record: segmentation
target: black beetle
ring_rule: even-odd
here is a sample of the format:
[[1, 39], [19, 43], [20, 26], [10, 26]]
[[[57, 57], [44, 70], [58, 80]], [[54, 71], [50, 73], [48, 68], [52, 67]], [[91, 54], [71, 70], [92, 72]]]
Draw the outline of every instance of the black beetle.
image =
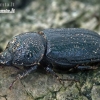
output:
[[29, 32], [18, 35], [13, 38], [8, 44], [5, 50], [0, 55], [0, 65], [4, 65], [8, 66], [10, 65], [18, 67], [19, 66], [23, 66], [29, 68], [26, 72], [21, 75], [20, 75], [16, 78], [21, 78], [25, 76], [31, 72], [32, 71], [37, 69], [39, 65], [41, 68], [41, 66], [54, 75], [58, 78], [58, 77], [53, 70], [53, 68], [59, 69], [62, 70], [78, 69], [93, 69], [97, 68], [95, 66], [91, 66], [92, 63], [99, 63], [100, 61], [100, 35], [99, 35], [95, 32], [86, 29], [76, 28], [64, 28], [62, 29], [47, 29], [37, 33], [33, 32]]

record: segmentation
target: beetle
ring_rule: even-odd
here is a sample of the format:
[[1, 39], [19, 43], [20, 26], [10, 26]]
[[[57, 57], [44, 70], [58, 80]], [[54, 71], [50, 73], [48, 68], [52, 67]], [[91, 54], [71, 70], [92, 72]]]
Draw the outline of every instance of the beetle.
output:
[[[87, 29], [77, 28], [64, 28], [60, 29], [46, 29], [42, 31], [35, 33], [37, 32], [28, 32], [20, 34], [12, 38], [9, 42], [6, 48], [0, 55], [0, 65], [12, 66], [19, 67], [23, 66], [29, 69], [27, 71], [23, 73], [18, 75], [17, 79], [21, 79], [21, 78], [26, 76], [27, 75], [31, 72], [37, 70], [38, 67], [41, 67], [47, 71], [54, 75], [59, 79], [59, 78], [56, 74], [53, 69], [67, 70], [74, 69], [94, 69], [97, 67], [90, 65], [93, 63], [99, 63], [100, 61], [100, 35], [95, 32], [91, 31]], [[12, 82], [14, 83], [16, 80]]]

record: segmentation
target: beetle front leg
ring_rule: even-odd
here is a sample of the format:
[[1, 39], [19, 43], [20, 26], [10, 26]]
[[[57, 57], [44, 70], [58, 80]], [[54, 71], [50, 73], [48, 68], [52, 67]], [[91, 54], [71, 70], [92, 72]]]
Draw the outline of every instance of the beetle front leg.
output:
[[57, 81], [58, 79], [61, 84], [61, 80], [58, 75], [54, 72], [52, 68], [48, 66], [47, 68], [46, 66], [46, 71], [50, 73], [51, 74], [56, 77]]
[[11, 89], [16, 81], [19, 80], [28, 75], [33, 71], [36, 71], [38, 66], [39, 65], [36, 65], [32, 67], [28, 70], [27, 70], [21, 74], [18, 74], [16, 78], [11, 84], [9, 87], [9, 89]]

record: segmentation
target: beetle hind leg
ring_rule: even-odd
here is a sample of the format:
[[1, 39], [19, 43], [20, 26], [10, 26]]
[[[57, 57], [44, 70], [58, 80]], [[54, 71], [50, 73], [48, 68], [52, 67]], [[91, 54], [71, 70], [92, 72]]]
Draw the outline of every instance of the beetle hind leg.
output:
[[98, 68], [99, 67], [94, 66], [90, 66], [86, 65], [87, 66], [83, 65], [78, 65], [74, 68], [81, 70], [94, 70]]

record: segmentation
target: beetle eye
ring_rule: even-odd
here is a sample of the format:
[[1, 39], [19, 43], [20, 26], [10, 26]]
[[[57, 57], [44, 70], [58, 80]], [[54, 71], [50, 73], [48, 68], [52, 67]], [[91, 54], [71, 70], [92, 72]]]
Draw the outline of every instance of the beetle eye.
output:
[[29, 53], [25, 54], [25, 57], [29, 59], [29, 58], [33, 57], [33, 55], [30, 51]]

